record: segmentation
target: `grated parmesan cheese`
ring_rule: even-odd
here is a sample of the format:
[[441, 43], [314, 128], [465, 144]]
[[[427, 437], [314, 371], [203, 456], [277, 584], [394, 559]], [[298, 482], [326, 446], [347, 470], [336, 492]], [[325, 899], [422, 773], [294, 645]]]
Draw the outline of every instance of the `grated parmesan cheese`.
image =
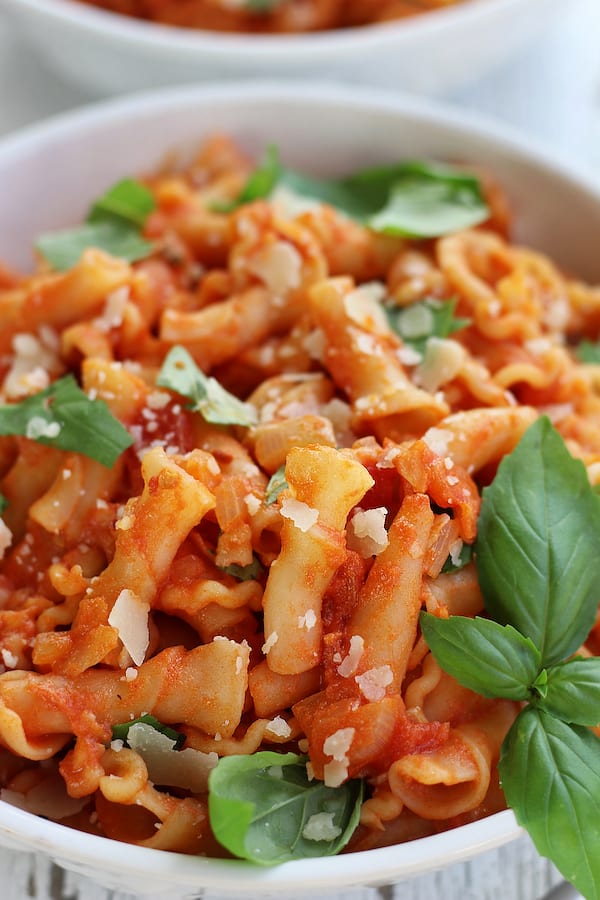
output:
[[448, 445], [454, 436], [452, 432], [446, 429], [433, 427], [428, 429], [422, 439], [433, 452], [440, 456], [446, 456], [448, 453]]
[[388, 546], [389, 540], [385, 525], [387, 510], [384, 506], [367, 510], [358, 509], [348, 524], [347, 535], [347, 542], [349, 549], [357, 551], [364, 559], [380, 553]]
[[280, 738], [288, 738], [292, 735], [292, 730], [288, 722], [283, 717], [277, 716], [267, 724], [266, 732]]
[[365, 698], [370, 701], [378, 701], [384, 699], [386, 692], [385, 688], [393, 682], [393, 674], [389, 664], [379, 667], [368, 670], [362, 674], [355, 676], [355, 680]]
[[334, 814], [326, 812], [322, 812], [311, 815], [303, 829], [302, 834], [306, 840], [317, 841], [332, 841], [342, 833], [342, 829], [334, 824], [333, 820]]
[[283, 517], [291, 520], [296, 527], [302, 532], [306, 532], [317, 523], [319, 514], [317, 510], [310, 507], [304, 502], [291, 498], [286, 498], [281, 505], [280, 512]]
[[6, 648], [2, 648], [0, 652], [2, 657], [3, 662], [7, 669], [13, 669], [17, 667], [18, 661], [18, 656], [16, 655]]
[[25, 436], [30, 439], [35, 440], [39, 439], [40, 437], [53, 438], [57, 437], [61, 430], [61, 425], [57, 422], [49, 422], [41, 416], [33, 416], [27, 423]]
[[142, 757], [147, 767], [150, 780], [156, 784], [186, 788], [195, 793], [207, 792], [208, 787], [208, 776], [218, 763], [218, 755], [214, 752], [207, 753], [191, 748], [174, 751], [175, 742], [151, 726], [141, 723], [137, 723], [129, 728], [127, 737], [128, 745]]
[[464, 348], [455, 340], [432, 337], [427, 341], [425, 356], [422, 362], [414, 373], [415, 382], [431, 393], [435, 393], [439, 388], [453, 379], [461, 369], [466, 355]]
[[308, 631], [311, 631], [315, 626], [317, 622], [317, 618], [315, 613], [313, 609], [308, 609], [305, 615], [298, 617], [298, 628], [304, 628]]
[[262, 280], [269, 290], [277, 297], [284, 295], [290, 290], [297, 288], [301, 282], [302, 260], [296, 248], [286, 241], [278, 240], [271, 244], [261, 247], [248, 262], [248, 269]]
[[364, 639], [359, 635], [353, 635], [350, 640], [350, 644], [348, 653], [337, 668], [338, 673], [343, 677], [348, 677], [352, 675], [356, 672], [364, 651]]
[[278, 633], [275, 631], [269, 635], [262, 647], [263, 654], [267, 655], [272, 648], [278, 641]]
[[[11, 545], [13, 538], [12, 532], [1, 517], [0, 519], [0, 559], [3, 559], [6, 551]], [[26, 549], [23, 546], [23, 551]]]
[[116, 628], [124, 647], [131, 657], [134, 663], [139, 666], [144, 662], [145, 654], [149, 644], [149, 637], [148, 618], [150, 609], [149, 604], [142, 600], [132, 591], [128, 589], [123, 589], [118, 596], [108, 618], [109, 625]]

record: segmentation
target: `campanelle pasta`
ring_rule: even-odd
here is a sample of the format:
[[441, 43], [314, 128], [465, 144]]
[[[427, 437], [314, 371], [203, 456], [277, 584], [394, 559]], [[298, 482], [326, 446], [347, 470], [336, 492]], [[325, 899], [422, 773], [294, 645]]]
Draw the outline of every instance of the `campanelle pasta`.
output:
[[[143, 228], [153, 250], [133, 264], [91, 247], [64, 273], [44, 265], [25, 278], [4, 271], [0, 299], [3, 408], [28, 402], [72, 372], [87, 398], [103, 401], [132, 444], [117, 453], [111, 466], [59, 443], [60, 427], [32, 415], [21, 432], [0, 437], [0, 491], [5, 502], [0, 534], [0, 727], [2, 799], [72, 826], [149, 847], [223, 856], [211, 832], [207, 809], [207, 778], [221, 757], [274, 749], [307, 752], [311, 775], [333, 787], [364, 777], [367, 788], [350, 850], [373, 848], [452, 827], [504, 808], [497, 770], [500, 745], [520, 706], [512, 701], [486, 699], [462, 687], [436, 664], [418, 628], [422, 608], [438, 616], [479, 614], [484, 606], [474, 565], [460, 554], [476, 540], [481, 490], [535, 418], [548, 413], [574, 455], [584, 461], [592, 483], [600, 481], [600, 370], [578, 361], [572, 347], [600, 328], [600, 291], [566, 276], [542, 255], [508, 242], [504, 202], [496, 186], [486, 187], [491, 216], [483, 226], [423, 241], [377, 234], [321, 203], [295, 205], [280, 196], [226, 209], [245, 183], [252, 164], [226, 138], [214, 138], [185, 171], [163, 172], [146, 180], [157, 204]], [[191, 409], [186, 393], [164, 382], [165, 359], [174, 346], [180, 355], [172, 371], [185, 373], [185, 351], [247, 419], [230, 425]], [[412, 333], [427, 337], [420, 348], [390, 325], [389, 309], [412, 315]], [[457, 329], [441, 336], [431, 332], [431, 319], [452, 300]], [[147, 715], [174, 729], [181, 748], [159, 730], [134, 724], [123, 739], [117, 729]], [[594, 635], [583, 653], [595, 653]]]

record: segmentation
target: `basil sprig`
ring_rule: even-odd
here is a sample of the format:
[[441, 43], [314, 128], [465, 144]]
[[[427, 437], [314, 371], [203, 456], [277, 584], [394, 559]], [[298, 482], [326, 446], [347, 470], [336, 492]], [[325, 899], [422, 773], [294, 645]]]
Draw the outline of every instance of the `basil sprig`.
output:
[[512, 454], [504, 458], [492, 483], [484, 492], [474, 553], [487, 612], [497, 620], [452, 616], [445, 620], [422, 612], [421, 625], [426, 640], [439, 664], [462, 684], [486, 696], [527, 701], [503, 742], [499, 767], [503, 791], [520, 824], [528, 830], [536, 846], [588, 900], [598, 900], [600, 890], [600, 741], [587, 727], [600, 723], [600, 658], [570, 658], [582, 644], [594, 622], [600, 597], [600, 558], [597, 545], [600, 528], [600, 499], [592, 490], [583, 464], [573, 458], [546, 416], [530, 426]]
[[214, 424], [251, 426], [257, 423], [256, 411], [252, 405], [243, 402], [223, 388], [214, 377], [205, 375], [198, 367], [189, 353], [182, 347], [176, 344], [167, 354], [157, 378], [157, 385], [168, 388], [192, 401], [187, 407], [193, 411], [201, 413], [206, 421]]
[[133, 439], [127, 430], [112, 414], [104, 401], [90, 398], [78, 386], [73, 375], [67, 375], [53, 383], [47, 388], [17, 403], [0, 406], [0, 435], [21, 435], [46, 445], [80, 453], [93, 459], [110, 468], [123, 451], [133, 443]]
[[285, 464], [282, 464], [271, 476], [265, 490], [265, 505], [270, 505], [274, 503], [281, 492], [289, 487], [285, 475]]
[[[306, 758], [292, 753], [282, 754], [264, 751], [249, 755], [235, 755], [222, 758], [209, 775], [209, 812], [211, 827], [218, 841], [235, 856], [265, 865], [275, 865], [290, 860], [335, 855], [346, 845], [358, 823], [363, 790], [362, 780], [351, 780], [337, 788], [326, 787], [322, 781], [307, 779]], [[323, 813], [330, 831], [325, 830], [323, 840], [310, 835], [310, 819]]]
[[298, 195], [331, 205], [375, 231], [386, 234], [419, 238], [431, 238], [480, 224], [489, 217], [489, 211], [482, 194], [480, 181], [467, 171], [445, 164], [419, 160], [410, 160], [391, 165], [367, 168], [339, 179], [324, 180], [305, 175], [281, 165], [276, 148], [270, 147], [262, 164], [252, 173], [234, 204], [236, 206], [270, 196], [277, 187], [284, 187]]
[[147, 257], [153, 250], [153, 244], [143, 238], [141, 232], [149, 214], [155, 207], [154, 196], [144, 185], [132, 179], [124, 179], [116, 184], [94, 202], [83, 225], [77, 227], [44, 234], [39, 237], [36, 244], [38, 250], [55, 270], [64, 271], [75, 265], [86, 248], [94, 247], [112, 255], [131, 262]]
[[137, 718], [123, 723], [119, 723], [112, 726], [112, 740], [121, 740], [127, 745], [129, 730], [134, 725], [141, 724], [149, 726], [160, 733], [164, 735], [174, 742], [173, 750], [180, 750], [185, 742], [186, 738], [185, 734], [162, 723], [155, 717], [150, 714], [145, 714]]

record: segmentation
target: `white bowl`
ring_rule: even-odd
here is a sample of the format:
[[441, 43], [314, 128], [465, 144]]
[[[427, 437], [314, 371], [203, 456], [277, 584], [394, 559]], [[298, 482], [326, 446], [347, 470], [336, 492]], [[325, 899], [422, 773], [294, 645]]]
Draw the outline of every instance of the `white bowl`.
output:
[[455, 6], [387, 24], [311, 34], [285, 36], [235, 35], [162, 26], [129, 18], [67, 0], [3, 0], [3, 6], [13, 16], [16, 27], [56, 68], [79, 85], [101, 92], [116, 93], [172, 84], [229, 78], [270, 76], [333, 77], [427, 94], [441, 94], [475, 80], [509, 57], [549, 21], [553, 13], [564, 7], [562, 0], [468, 0]]
[[[493, 171], [507, 190], [517, 212], [517, 238], [540, 249], [585, 278], [600, 278], [597, 237], [600, 232], [600, 187], [584, 174], [571, 174], [522, 139], [505, 135], [498, 127], [475, 123], [464, 115], [419, 102], [357, 89], [258, 84], [176, 89], [101, 104], [28, 130], [0, 144], [0, 258], [25, 270], [32, 262], [28, 249], [38, 233], [77, 221], [97, 195], [118, 178], [154, 167], [174, 148], [190, 152], [209, 133], [220, 130], [231, 133], [249, 150], [259, 153], [267, 143], [277, 143], [286, 162], [322, 174], [350, 171], [358, 165], [388, 162], [403, 157], [425, 156], [477, 162]], [[61, 864], [121, 890], [165, 892], [170, 898], [202, 889], [254, 897], [339, 888], [350, 885], [390, 883], [468, 859], [516, 839], [522, 834], [510, 810], [441, 834], [392, 847], [264, 869], [239, 861], [212, 860], [145, 849], [78, 832], [31, 815], [0, 801], [0, 842], [23, 849], [41, 850]], [[498, 885], [506, 874], [497, 873]]]

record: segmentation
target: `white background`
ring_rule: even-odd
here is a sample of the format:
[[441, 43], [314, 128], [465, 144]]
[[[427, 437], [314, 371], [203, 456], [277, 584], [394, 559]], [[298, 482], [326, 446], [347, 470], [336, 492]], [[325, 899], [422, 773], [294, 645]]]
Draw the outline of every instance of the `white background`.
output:
[[[574, 167], [584, 167], [593, 172], [600, 182], [600, 0], [564, 0], [564, 10], [558, 23], [542, 26], [534, 41], [520, 55], [478, 83], [446, 98], [481, 114], [503, 120], [541, 142], [558, 157], [565, 159]], [[473, 862], [460, 864], [431, 875], [388, 888], [351, 890], [339, 895], [328, 895], [333, 900], [537, 900], [560, 879], [551, 864], [539, 860], [527, 837], [515, 843], [486, 854]], [[0, 136], [39, 120], [89, 101], [90, 97], [75, 85], [68, 85], [45, 67], [11, 32], [3, 20], [0, 0]], [[44, 858], [0, 849], [0, 899], [8, 900], [133, 900], [132, 895], [106, 890], [84, 878], [60, 870]], [[323, 900], [313, 894], [311, 900]]]

